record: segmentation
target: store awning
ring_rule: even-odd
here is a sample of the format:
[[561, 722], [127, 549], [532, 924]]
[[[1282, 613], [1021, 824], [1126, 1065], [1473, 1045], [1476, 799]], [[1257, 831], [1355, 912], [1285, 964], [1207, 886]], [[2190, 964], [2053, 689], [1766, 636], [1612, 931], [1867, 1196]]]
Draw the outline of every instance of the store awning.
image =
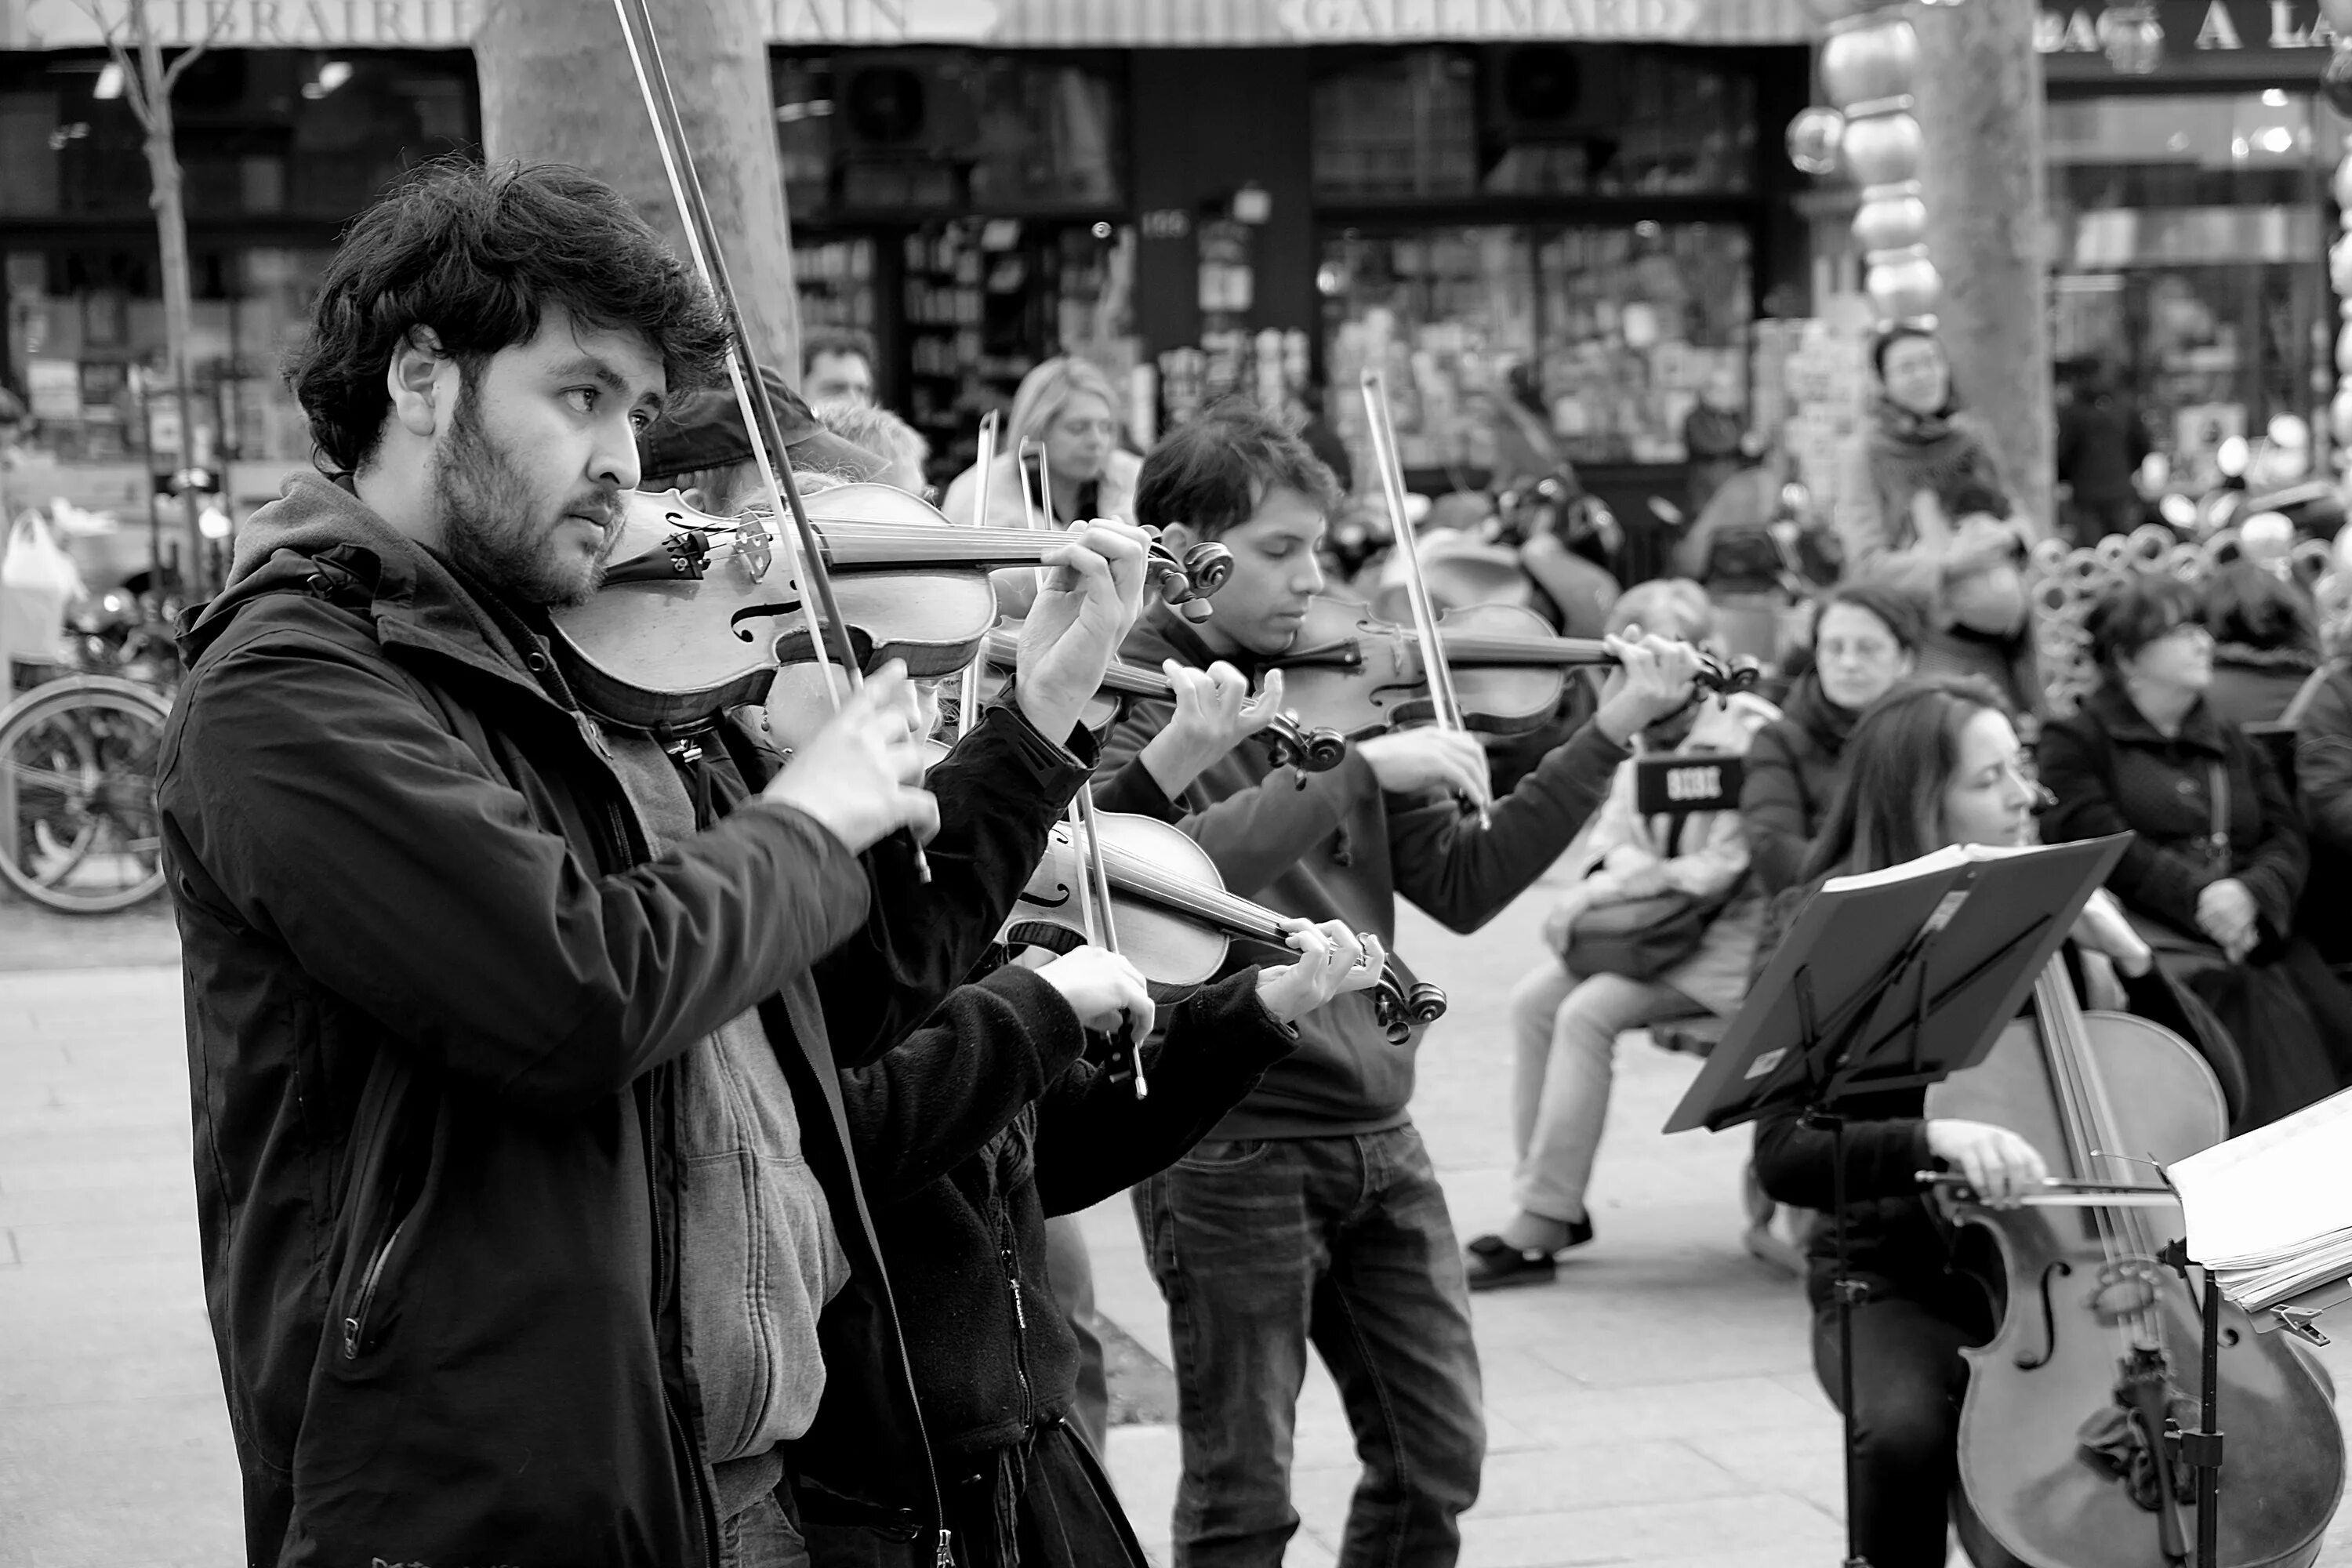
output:
[[[880, 47], [917, 44], [961, 44], [1016, 47], [1268, 47], [1412, 42], [1444, 38], [1493, 42], [1566, 40], [1727, 44], [1803, 43], [1819, 29], [1801, 0], [766, 0], [770, 41], [797, 46]], [[217, 46], [268, 48], [464, 47], [469, 42], [484, 0], [150, 0], [150, 13], [167, 44], [191, 43], [210, 30]], [[100, 17], [120, 17], [121, 0], [0, 0], [0, 49], [86, 47], [104, 42]]]

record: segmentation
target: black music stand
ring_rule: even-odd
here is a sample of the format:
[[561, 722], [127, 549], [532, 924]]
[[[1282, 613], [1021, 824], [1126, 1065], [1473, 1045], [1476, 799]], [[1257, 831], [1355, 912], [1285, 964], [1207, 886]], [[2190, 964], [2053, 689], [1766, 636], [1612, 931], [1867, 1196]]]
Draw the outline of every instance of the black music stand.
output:
[[2119, 858], [2129, 835], [1975, 858], [1967, 851], [1947, 850], [1871, 877], [1833, 879], [1806, 903], [1664, 1131], [1719, 1131], [1773, 1113], [1793, 1111], [1831, 1133], [1841, 1411], [1846, 1492], [1846, 1568], [1868, 1568], [1859, 1548], [1853, 1501], [1856, 1460], [1852, 1319], [1859, 1287], [1848, 1275], [1843, 1104], [1859, 1096], [1932, 1084], [1983, 1059], [2001, 1030], [2017, 1014], [2091, 895]]

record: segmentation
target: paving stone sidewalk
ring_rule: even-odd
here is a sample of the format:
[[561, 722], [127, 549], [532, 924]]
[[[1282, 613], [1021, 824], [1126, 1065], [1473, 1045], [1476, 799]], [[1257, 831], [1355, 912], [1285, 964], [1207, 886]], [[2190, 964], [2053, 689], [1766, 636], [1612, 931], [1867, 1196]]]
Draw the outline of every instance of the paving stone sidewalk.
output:
[[[114, 921], [53, 922], [0, 902], [0, 1568], [96, 1568], [134, 1563], [218, 1568], [242, 1562], [236, 1477], [196, 1267], [179, 985], [167, 921], [152, 911]], [[1663, 1137], [1655, 1131], [1696, 1070], [1689, 1061], [1628, 1043], [1594, 1199], [1601, 1239], [1554, 1284], [1475, 1299], [1491, 1443], [1482, 1500], [1465, 1522], [1466, 1568], [1617, 1563], [1668, 1568], [1829, 1568], [1841, 1555], [1836, 1425], [1808, 1365], [1805, 1311], [1792, 1283], [1739, 1251], [1737, 1183], [1746, 1135]], [[1492, 1226], [1507, 1211], [1505, 996], [1538, 952], [1538, 889], [1474, 939], [1456, 938], [1409, 915], [1400, 944], [1452, 994], [1453, 1011], [1425, 1047], [1415, 1111], [1464, 1235]], [[1333, 1563], [1357, 1467], [1335, 1394], [1318, 1367], [1303, 1395], [1294, 1489], [1304, 1522], [1286, 1561], [1301, 1568]], [[1166, 1322], [1121, 1200], [1087, 1214], [1103, 1310], [1147, 1353], [1167, 1360]], [[1114, 1428], [1111, 1469], [1155, 1560], [1163, 1562], [1178, 1454], [1173, 1427], [1154, 1423]], [[2352, 1563], [2352, 1527], [2340, 1518], [2321, 1561]], [[2338, 1381], [2352, 1382], [2352, 1359], [2330, 1350]]]

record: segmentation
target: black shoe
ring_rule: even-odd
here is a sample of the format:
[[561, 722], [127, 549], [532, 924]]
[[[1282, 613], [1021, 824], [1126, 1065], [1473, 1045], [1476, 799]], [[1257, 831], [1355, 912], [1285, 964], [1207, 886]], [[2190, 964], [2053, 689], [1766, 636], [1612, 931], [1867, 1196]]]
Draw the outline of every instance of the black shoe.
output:
[[[1465, 1268], [1470, 1289], [1481, 1290], [1551, 1282], [1557, 1277], [1556, 1253], [1540, 1249], [1523, 1249], [1512, 1247], [1498, 1236], [1490, 1234], [1473, 1238], [1465, 1249]], [[1591, 1242], [1594, 1235], [1590, 1217], [1567, 1223], [1568, 1237], [1559, 1251]]]

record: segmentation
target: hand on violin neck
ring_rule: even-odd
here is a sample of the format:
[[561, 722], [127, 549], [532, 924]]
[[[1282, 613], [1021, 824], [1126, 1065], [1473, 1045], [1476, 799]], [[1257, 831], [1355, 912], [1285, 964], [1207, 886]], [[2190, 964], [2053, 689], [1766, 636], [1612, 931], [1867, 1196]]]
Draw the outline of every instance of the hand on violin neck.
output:
[[1490, 774], [1485, 750], [1469, 733], [1423, 727], [1374, 737], [1358, 742], [1357, 749], [1384, 791], [1403, 795], [1444, 790], [1475, 803], [1488, 800]]
[[1300, 918], [1286, 921], [1286, 942], [1301, 955], [1294, 964], [1260, 969], [1256, 994], [1270, 1015], [1286, 1023], [1293, 1023], [1345, 993], [1372, 988], [1380, 981], [1386, 957], [1379, 939], [1369, 933], [1360, 935], [1337, 920], [1316, 924]]
[[1043, 735], [1058, 742], [1069, 736], [1141, 607], [1148, 538], [1139, 528], [1110, 520], [1076, 524], [1042, 560], [1050, 573], [1023, 624], [1015, 684], [1016, 699], [1024, 715]]
[[1244, 741], [1265, 728], [1280, 712], [1283, 691], [1281, 670], [1268, 670], [1262, 691], [1252, 698], [1247, 679], [1231, 664], [1215, 660], [1205, 670], [1190, 668], [1171, 658], [1161, 663], [1175, 696], [1175, 715], [1143, 747], [1139, 757], [1162, 793], [1171, 801], [1194, 779]]
[[1080, 946], [1050, 960], [1036, 972], [1065, 998], [1085, 1028], [1103, 1033], [1125, 1032], [1129, 1039], [1140, 1044], [1151, 1032], [1155, 1010], [1143, 976], [1126, 958], [1097, 946]]
[[1621, 671], [1592, 721], [1606, 737], [1622, 748], [1643, 730], [1681, 711], [1694, 700], [1701, 664], [1699, 650], [1679, 640], [1642, 634], [1638, 626], [1629, 626], [1623, 635], [1604, 639]]
[[923, 840], [937, 833], [940, 818], [937, 800], [919, 784], [926, 756], [915, 727], [915, 707], [903, 665], [895, 660], [842, 701], [841, 710], [794, 752], [760, 797], [764, 804], [793, 808], [814, 819], [855, 854], [903, 827]]

